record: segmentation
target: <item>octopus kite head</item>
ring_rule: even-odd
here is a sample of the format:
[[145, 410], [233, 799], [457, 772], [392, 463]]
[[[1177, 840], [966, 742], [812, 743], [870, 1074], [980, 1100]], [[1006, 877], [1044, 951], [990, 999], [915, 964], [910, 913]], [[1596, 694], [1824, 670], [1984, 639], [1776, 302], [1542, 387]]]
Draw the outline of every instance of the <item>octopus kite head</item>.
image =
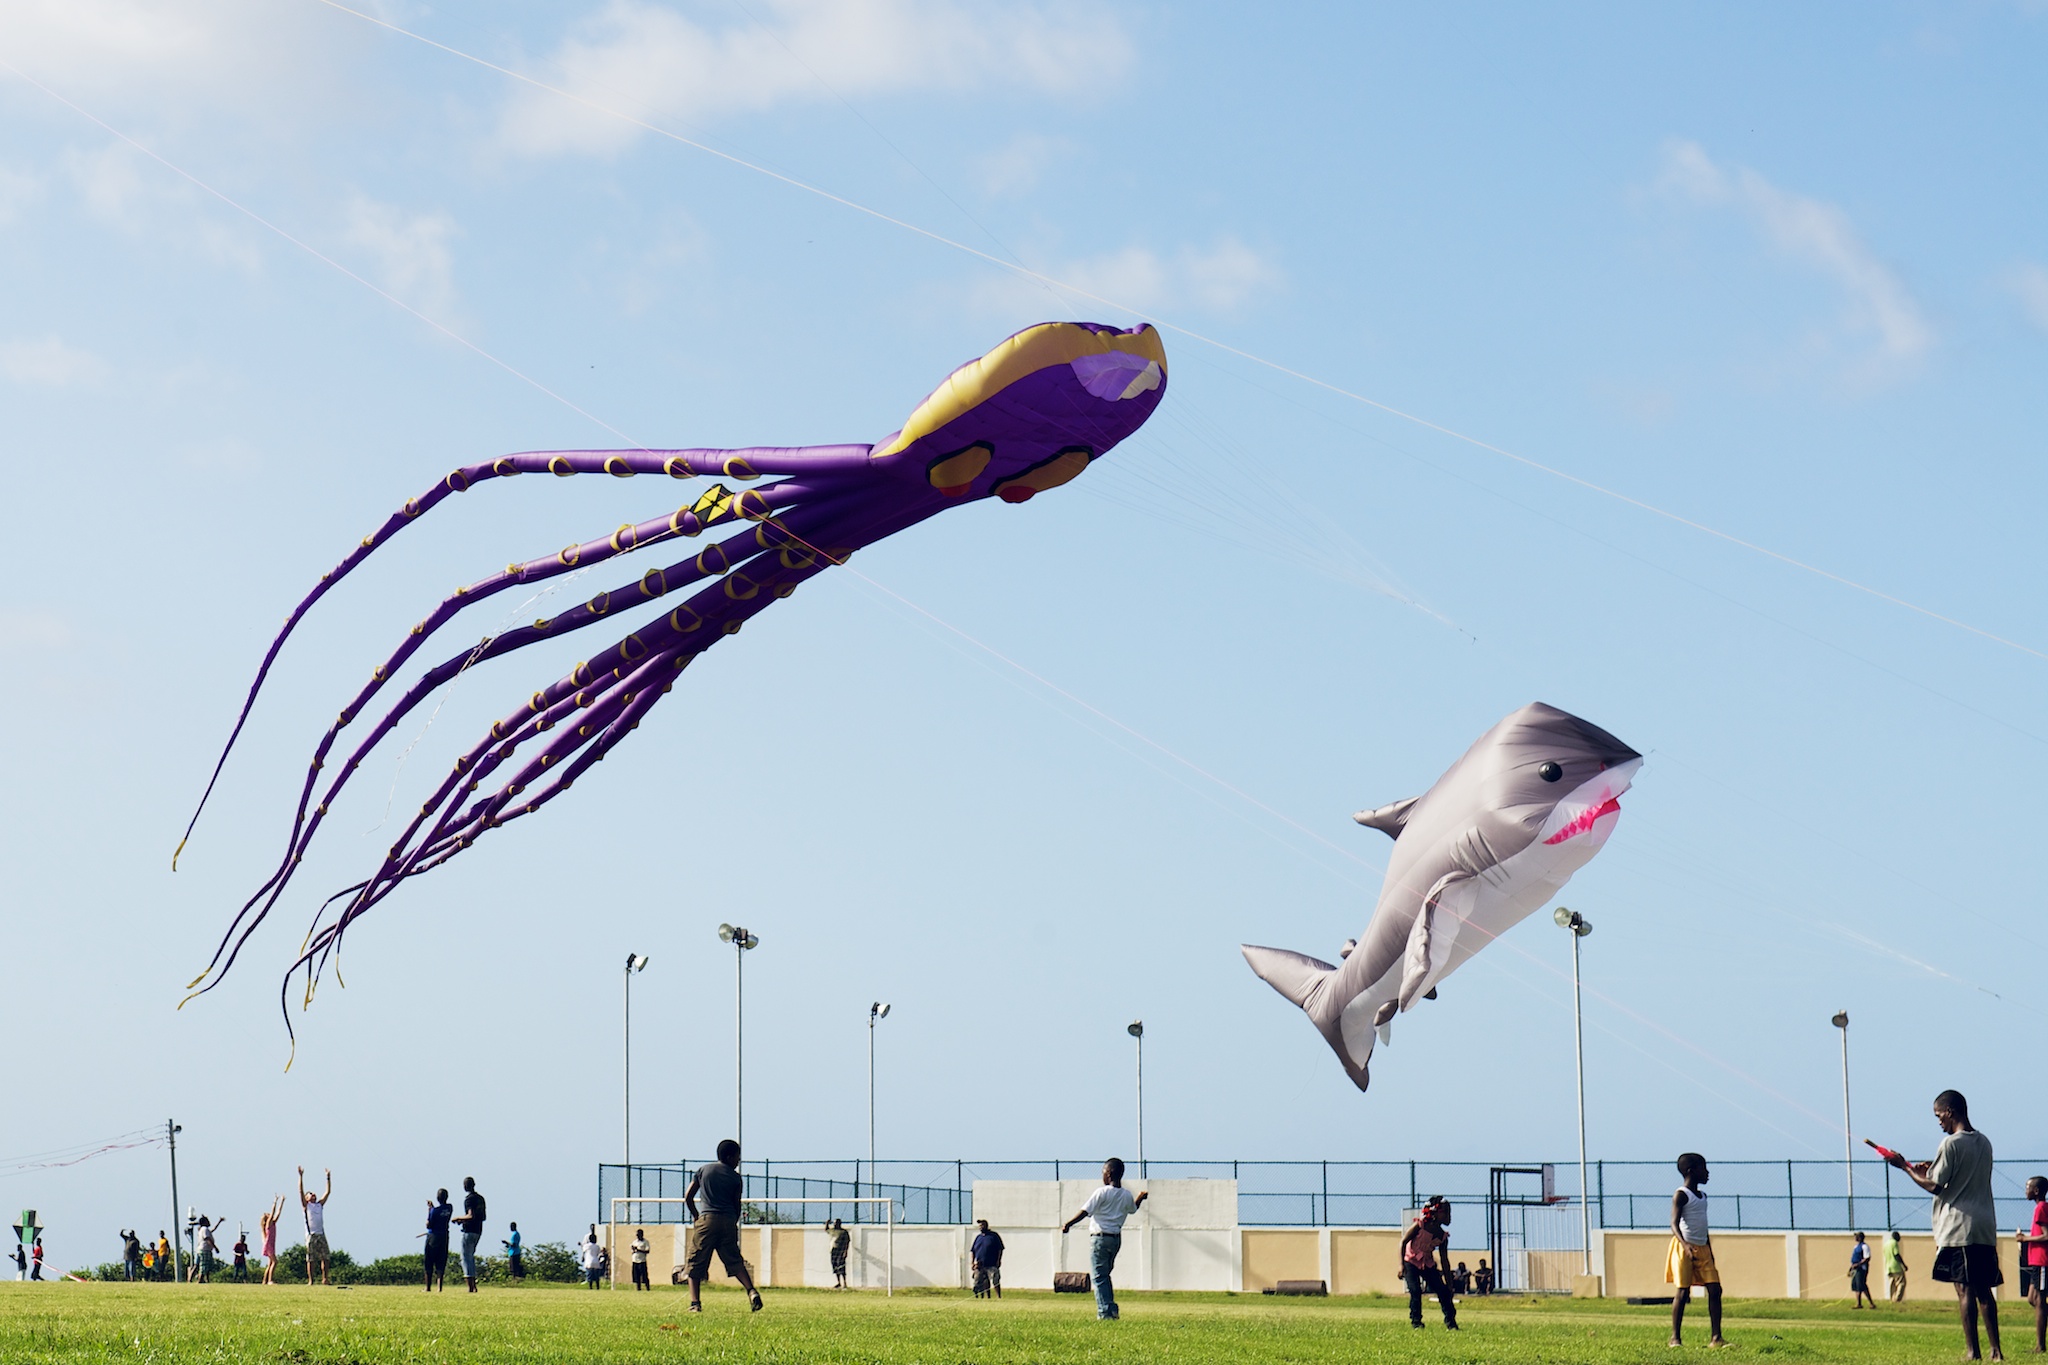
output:
[[[420, 707], [469, 671], [533, 646], [596, 628], [603, 633], [568, 671], [542, 686], [507, 688], [507, 710], [452, 761], [371, 874], [323, 903], [292, 967], [306, 973], [306, 999], [348, 927], [398, 888], [558, 798], [635, 730], [697, 656], [740, 631], [755, 615], [866, 547], [965, 503], [993, 497], [1015, 504], [1070, 480], [1145, 422], [1164, 395], [1166, 361], [1157, 331], [1086, 323], [1048, 323], [1026, 329], [951, 374], [882, 445], [527, 451], [459, 467], [393, 513], [312, 587], [269, 647], [206, 789], [210, 795], [278, 653], [309, 610], [375, 551], [447, 499], [522, 474], [654, 479], [645, 518], [567, 546], [511, 560], [444, 595], [346, 697], [309, 759], [281, 860], [233, 920], [193, 990], [212, 989], [283, 894], [351, 774]], [[549, 601], [532, 624], [508, 624], [401, 679], [441, 628], [499, 594], [516, 591], [532, 602], [627, 555], [639, 557], [627, 572]], [[342, 748], [343, 731], [368, 720], [370, 732]]]
[[1163, 397], [1166, 381], [1165, 355], [1158, 332], [1148, 324], [1124, 331], [1100, 324], [1059, 322], [1036, 325], [1012, 336], [985, 355], [960, 367], [913, 411], [903, 428], [873, 449], [876, 464], [920, 481], [948, 499], [995, 497], [1014, 504], [1069, 481], [1144, 423]]

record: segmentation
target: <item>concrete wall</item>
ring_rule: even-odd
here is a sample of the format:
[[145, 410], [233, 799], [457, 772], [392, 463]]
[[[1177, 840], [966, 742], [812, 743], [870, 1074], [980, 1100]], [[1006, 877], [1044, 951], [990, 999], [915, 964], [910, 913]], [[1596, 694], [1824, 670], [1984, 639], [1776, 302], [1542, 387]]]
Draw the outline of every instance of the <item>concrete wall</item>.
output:
[[[1119, 1288], [1262, 1292], [1284, 1279], [1322, 1279], [1336, 1295], [1404, 1293], [1399, 1274], [1400, 1230], [1391, 1228], [1239, 1228], [1235, 1181], [1132, 1181], [1131, 1188], [1149, 1192], [1145, 1206], [1128, 1220], [1116, 1274]], [[975, 1207], [1005, 1239], [1005, 1287], [1049, 1290], [1055, 1271], [1089, 1271], [1090, 1240], [1084, 1225], [1062, 1235], [1058, 1226], [1081, 1208], [1099, 1181], [976, 1181]], [[1714, 1234], [1716, 1258], [1727, 1294], [1740, 1298], [1847, 1298], [1848, 1234], [1740, 1231]], [[820, 1226], [772, 1225], [743, 1228], [742, 1249], [758, 1282], [768, 1286], [831, 1286], [829, 1240]], [[894, 1235], [894, 1283], [900, 1287], [965, 1288], [969, 1283], [968, 1251], [976, 1229], [970, 1226], [898, 1225]], [[1599, 1236], [1604, 1293], [1610, 1297], [1668, 1295], [1664, 1274], [1670, 1234], [1662, 1231], [1608, 1231]], [[850, 1226], [849, 1281], [856, 1288], [881, 1289], [888, 1281], [889, 1258], [887, 1226]], [[1934, 1253], [1931, 1236], [1903, 1237], [1910, 1300], [1948, 1301], [1953, 1289], [1930, 1279]], [[1529, 1269], [1535, 1288], [1569, 1291], [1581, 1265], [1578, 1252], [1530, 1252]], [[685, 1226], [648, 1223], [651, 1274], [665, 1284], [684, 1256]], [[613, 1250], [614, 1283], [629, 1284], [632, 1224], [599, 1229]], [[2017, 1249], [2009, 1237], [1999, 1243], [2008, 1299], [2017, 1296]], [[1881, 1239], [1873, 1239], [1872, 1293], [1884, 1297]], [[1476, 1268], [1484, 1248], [1451, 1249], [1450, 1258]], [[715, 1283], [727, 1280], [715, 1258], [710, 1273]]]
[[[1839, 1232], [1716, 1232], [1712, 1240], [1725, 1291], [1730, 1297], [1848, 1299], [1848, 1260], [1853, 1237]], [[1664, 1279], [1670, 1236], [1665, 1232], [1605, 1232], [1606, 1277], [1603, 1292], [1609, 1297], [1662, 1296], [1672, 1292]], [[1930, 1278], [1935, 1251], [1931, 1235], [1907, 1233], [1900, 1239], [1907, 1268], [1907, 1299], [1919, 1301], [1952, 1301], [1953, 1288]], [[2019, 1267], [2016, 1244], [2008, 1237], [1998, 1245], [2006, 1280], [2002, 1297], [2016, 1297]], [[1872, 1238], [1871, 1294], [1882, 1300], [1886, 1292], [1882, 1270], [1882, 1239]]]

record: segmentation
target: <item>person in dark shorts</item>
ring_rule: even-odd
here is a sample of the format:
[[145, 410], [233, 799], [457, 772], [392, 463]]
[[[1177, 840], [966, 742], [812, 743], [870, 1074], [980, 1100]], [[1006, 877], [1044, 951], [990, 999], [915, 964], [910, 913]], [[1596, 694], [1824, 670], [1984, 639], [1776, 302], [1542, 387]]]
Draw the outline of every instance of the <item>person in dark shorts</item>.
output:
[[509, 1237], [501, 1242], [506, 1250], [509, 1272], [512, 1279], [519, 1280], [525, 1277], [522, 1240], [516, 1222], [510, 1222], [509, 1227]]
[[2016, 1233], [2020, 1252], [2020, 1291], [2035, 1310], [2036, 1353], [2048, 1352], [2048, 1282], [2048, 1233], [2048, 1197], [2048, 1180], [2036, 1175], [2026, 1181], [2025, 1196], [2033, 1204], [2029, 1229]]
[[[692, 1220], [686, 1243], [685, 1268], [690, 1290], [689, 1312], [701, 1312], [701, 1290], [715, 1252], [728, 1274], [748, 1292], [751, 1311], [759, 1311], [764, 1305], [741, 1252], [739, 1237], [743, 1181], [738, 1169], [741, 1157], [740, 1143], [729, 1139], [719, 1142], [716, 1162], [705, 1164], [696, 1171], [684, 1196], [685, 1208]], [[700, 1213], [696, 1200], [701, 1192], [705, 1205]]]
[[991, 1229], [986, 1219], [977, 1219], [978, 1233], [971, 1246], [971, 1258], [973, 1269], [973, 1293], [978, 1298], [1001, 1298], [1001, 1266], [1004, 1244], [999, 1234]]
[[445, 1292], [445, 1274], [450, 1246], [450, 1227], [455, 1212], [447, 1188], [440, 1188], [428, 1203], [424, 1252], [425, 1292], [433, 1292], [437, 1285]]
[[844, 1228], [842, 1219], [834, 1218], [828, 1222], [831, 1267], [835, 1278], [834, 1288], [840, 1290], [848, 1288], [847, 1275], [847, 1265], [851, 1234]]
[[631, 1278], [635, 1291], [643, 1289], [652, 1290], [649, 1280], [648, 1259], [652, 1249], [646, 1236], [644, 1228], [636, 1229], [635, 1237], [630, 1248]]
[[246, 1282], [247, 1277], [249, 1248], [245, 1229], [238, 1227], [238, 1236], [232, 1247], [232, 1272], [236, 1282]]
[[1403, 1237], [1401, 1244], [1401, 1273], [1409, 1295], [1409, 1315], [1412, 1328], [1420, 1329], [1424, 1326], [1422, 1308], [1424, 1292], [1429, 1292], [1438, 1299], [1446, 1330], [1458, 1330], [1455, 1305], [1449, 1285], [1448, 1236], [1445, 1229], [1451, 1218], [1450, 1205], [1440, 1196], [1432, 1196]]
[[1869, 1290], [1868, 1279], [1871, 1260], [1871, 1252], [1863, 1232], [1857, 1231], [1853, 1234], [1854, 1242], [1851, 1250], [1848, 1280], [1854, 1296], [1853, 1308], [1862, 1309], [1868, 1301], [1868, 1306], [1874, 1309], [1877, 1305]]
[[1994, 1289], [2004, 1281], [1998, 1261], [1996, 1215], [1991, 1186], [1994, 1155], [1990, 1141], [1970, 1124], [1965, 1096], [1953, 1089], [1941, 1092], [1933, 1102], [1934, 1117], [1945, 1135], [1932, 1161], [1911, 1164], [1895, 1152], [1886, 1159], [1932, 1196], [1932, 1224], [1937, 1251], [1931, 1278], [1955, 1286], [1968, 1361], [1980, 1359], [1978, 1317], [1981, 1312], [1993, 1359], [2003, 1359]]

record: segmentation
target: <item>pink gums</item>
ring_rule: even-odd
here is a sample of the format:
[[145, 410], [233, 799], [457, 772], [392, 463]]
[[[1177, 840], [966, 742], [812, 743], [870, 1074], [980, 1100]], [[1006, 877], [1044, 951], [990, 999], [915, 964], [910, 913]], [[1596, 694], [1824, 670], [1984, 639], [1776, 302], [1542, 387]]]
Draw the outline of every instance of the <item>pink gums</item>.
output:
[[1618, 814], [1620, 808], [1618, 798], [1610, 798], [1596, 807], [1590, 807], [1553, 835], [1543, 841], [1547, 845], [1555, 845], [1590, 831], [1600, 818], [1609, 814]]

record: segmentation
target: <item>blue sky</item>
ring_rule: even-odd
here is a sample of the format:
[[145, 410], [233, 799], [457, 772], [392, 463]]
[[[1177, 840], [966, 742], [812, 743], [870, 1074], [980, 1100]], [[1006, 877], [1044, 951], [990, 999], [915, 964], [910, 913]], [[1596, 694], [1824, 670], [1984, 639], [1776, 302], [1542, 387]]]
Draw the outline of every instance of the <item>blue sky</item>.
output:
[[[748, 1148], [781, 1159], [864, 1150], [866, 1006], [888, 998], [878, 1093], [884, 1156], [1082, 1157], [1131, 1146], [1127, 1020], [1143, 1016], [1153, 1157], [1566, 1158], [1574, 1143], [1566, 938], [1536, 917], [1400, 1022], [1361, 1097], [1299, 1016], [1243, 967], [1244, 940], [1329, 955], [1371, 912], [1385, 845], [1348, 813], [1421, 791], [1490, 723], [1532, 698], [1593, 718], [1650, 756], [1613, 840], [1565, 896], [1588, 917], [1588, 1114], [1596, 1156], [1826, 1157], [1841, 1150], [1834, 1009], [1854, 1016], [1858, 1134], [1924, 1149], [1932, 1092], [1960, 1086], [2003, 1152], [2035, 1150], [2048, 1105], [2023, 1079], [2048, 931], [2033, 859], [2043, 807], [2048, 256], [2038, 84], [2048, 12], [2028, 4], [1498, 8], [961, 5], [929, 0], [376, 7], [389, 22], [586, 99], [579, 104], [313, 1], [46, 3], [1, 15], [0, 172], [0, 391], [10, 567], [0, 598], [3, 962], [15, 1011], [0, 1154], [31, 1154], [179, 1117], [187, 1199], [250, 1221], [298, 1163], [337, 1170], [336, 1242], [369, 1253], [408, 1244], [414, 1199], [469, 1172], [534, 1236], [568, 1235], [589, 1217], [591, 1166], [619, 1151], [619, 961], [637, 949], [635, 1154], [701, 1154], [731, 1126], [731, 966], [715, 925], [748, 922]], [[168, 859], [275, 623], [360, 536], [454, 465], [527, 448], [876, 440], [954, 366], [1032, 321], [1169, 321], [1170, 395], [1149, 427], [1056, 495], [960, 509], [864, 553], [705, 658], [599, 777], [365, 918], [288, 1054], [275, 989], [320, 888], [360, 877], [448, 754], [573, 660], [519, 656], [464, 680], [427, 725], [384, 749], [227, 985], [174, 1014], [182, 988], [276, 855], [307, 752], [365, 672], [453, 584], [669, 506], [650, 481], [524, 480], [454, 501], [384, 551], [294, 639], [176, 875]], [[9, 1201], [42, 1209], [60, 1263], [111, 1256], [114, 1227], [162, 1224], [161, 1157], [143, 1151], [3, 1178]], [[1336, 393], [1344, 389], [2015, 643], [2004, 645]], [[1050, 286], [638, 126], [621, 113], [1045, 275]]]

